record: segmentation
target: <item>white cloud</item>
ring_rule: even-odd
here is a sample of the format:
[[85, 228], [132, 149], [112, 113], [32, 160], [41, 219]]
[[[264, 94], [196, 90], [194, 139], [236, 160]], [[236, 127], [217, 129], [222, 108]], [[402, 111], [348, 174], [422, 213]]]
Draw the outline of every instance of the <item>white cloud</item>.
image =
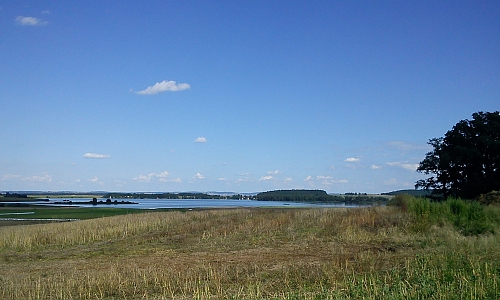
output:
[[144, 182], [149, 182], [151, 181], [151, 177], [144, 175], [140, 175], [132, 179], [133, 181]]
[[186, 83], [181, 83], [177, 84], [175, 81], [169, 81], [165, 80], [161, 82], [158, 82], [152, 86], [148, 87], [145, 89], [141, 91], [136, 92], [137, 94], [146, 95], [151, 95], [167, 91], [180, 91], [191, 88], [190, 87], [190, 85]]
[[19, 16], [16, 18], [16, 22], [21, 25], [24, 26], [40, 26], [47, 25], [48, 23], [47, 21], [43, 21], [39, 19], [34, 17], [29, 17]]
[[293, 182], [293, 179], [290, 177], [288, 177], [284, 179], [283, 180], [284, 183], [289, 183]]
[[330, 176], [319, 175], [315, 177], [317, 178], [313, 178], [310, 176], [307, 177], [310, 179], [306, 181], [315, 181], [324, 185], [328, 185], [337, 184], [347, 183], [348, 181], [344, 179], [335, 179], [334, 177]]
[[335, 170], [335, 166], [333, 165], [329, 168], [331, 168], [331, 170]]
[[37, 175], [30, 177], [23, 178], [22, 180], [26, 181], [37, 182], [52, 182], [52, 176], [46, 173], [41, 174], [43, 175], [37, 176]]
[[418, 145], [401, 141], [392, 141], [388, 143], [389, 146], [397, 148], [397, 149], [402, 151], [417, 150], [426, 150], [430, 148], [431, 146], [427, 145], [429, 144]]
[[98, 183], [99, 178], [96, 176], [93, 177], [95, 178], [88, 179], [88, 181], [96, 183], [97, 181]]
[[345, 162], [358, 162], [361, 160], [358, 158], [350, 157], [346, 159], [345, 158]]
[[218, 178], [218, 181], [226, 181], [226, 178], [222, 177], [223, 178]]
[[3, 180], [12, 180], [21, 178], [21, 175], [9, 174], [7, 174], [3, 176], [2, 179]]
[[419, 165], [420, 164], [413, 164], [398, 162], [389, 162], [386, 164], [392, 167], [398, 167], [402, 168], [406, 170], [412, 171], [416, 171]]
[[372, 164], [371, 167], [371, 169], [375, 169], [373, 170], [377, 169], [381, 169], [382, 167], [378, 165]]
[[270, 175], [266, 176], [262, 176], [259, 180], [259, 181], [263, 181], [272, 180], [274, 177]]
[[308, 181], [312, 180], [312, 176], [308, 175], [310, 176], [307, 176], [304, 180], [304, 181]]
[[50, 14], [50, 11], [48, 10], [44, 10], [40, 13], [45, 14]]
[[7, 174], [2, 177], [1, 180], [18, 180], [32, 182], [52, 182], [52, 176], [47, 173], [41, 173], [41, 175], [36, 175], [28, 177], [24, 177], [20, 175], [11, 174]]
[[170, 176], [168, 171], [164, 171], [160, 173], [150, 173], [147, 175], [140, 175], [132, 179], [133, 181], [142, 182], [150, 182], [153, 180], [157, 179], [158, 181], [165, 182], [170, 182], [175, 180], [170, 180], [166, 177]]
[[110, 158], [110, 155], [104, 154], [90, 153], [86, 153], [82, 156], [85, 158], [94, 159], [105, 159]]
[[199, 137], [193, 142], [198, 143], [206, 143], [207, 141], [208, 140], [204, 137]]
[[279, 170], [274, 170], [276, 171], [270, 171], [266, 173], [270, 175], [275, 175], [279, 174]]
[[192, 178], [199, 179], [203, 179], [206, 177], [204, 176], [200, 173], [199, 172]]

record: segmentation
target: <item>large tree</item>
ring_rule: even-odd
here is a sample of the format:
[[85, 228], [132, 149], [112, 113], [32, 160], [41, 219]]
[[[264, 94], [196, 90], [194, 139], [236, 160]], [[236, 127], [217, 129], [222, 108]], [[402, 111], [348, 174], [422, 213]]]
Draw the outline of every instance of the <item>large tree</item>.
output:
[[421, 161], [417, 170], [427, 175], [434, 174], [432, 177], [417, 181], [415, 188], [433, 189], [434, 194], [441, 195], [446, 198], [450, 196], [471, 199], [494, 190], [500, 190], [500, 112], [477, 112], [472, 115], [472, 120], [463, 120], [459, 122], [441, 138], [433, 138], [428, 142], [434, 149], [426, 154], [425, 159]]

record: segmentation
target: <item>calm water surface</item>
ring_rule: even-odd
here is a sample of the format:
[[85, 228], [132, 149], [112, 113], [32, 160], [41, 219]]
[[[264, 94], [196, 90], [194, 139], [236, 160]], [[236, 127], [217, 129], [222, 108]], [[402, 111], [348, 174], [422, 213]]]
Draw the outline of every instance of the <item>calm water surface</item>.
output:
[[[83, 207], [108, 207], [125, 208], [148, 209], [171, 208], [223, 208], [246, 207], [319, 207], [355, 207], [338, 204], [317, 204], [292, 202], [270, 201], [244, 200], [233, 200], [211, 199], [184, 199], [180, 200], [170, 199], [112, 199], [112, 201], [118, 200], [118, 204], [102, 204], [94, 205], [86, 203], [73, 204], [72, 206]], [[58, 199], [49, 199], [50, 201], [36, 202], [32, 202], [36, 204], [49, 205], [55, 202], [63, 202], [64, 199], [56, 198]], [[88, 202], [92, 200], [91, 198], [78, 198], [76, 199], [67, 199], [74, 203], [77, 202]], [[120, 203], [122, 200], [137, 203], [139, 204], [124, 204]], [[103, 198], [99, 198], [98, 201], [107, 201]]]

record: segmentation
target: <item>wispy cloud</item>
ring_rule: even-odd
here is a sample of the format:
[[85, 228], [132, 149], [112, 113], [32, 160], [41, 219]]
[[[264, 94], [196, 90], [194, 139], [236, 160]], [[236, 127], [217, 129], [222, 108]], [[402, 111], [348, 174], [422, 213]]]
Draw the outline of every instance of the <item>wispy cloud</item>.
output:
[[387, 162], [387, 166], [388, 165], [392, 167], [398, 167], [411, 171], [416, 171], [419, 165], [420, 164], [414, 164], [398, 162]]
[[389, 179], [384, 181], [383, 184], [387, 186], [390, 186], [402, 188], [409, 188], [414, 186], [414, 184], [415, 183], [402, 181], [395, 178], [391, 178]]
[[29, 177], [24, 178], [22, 179], [26, 181], [39, 182], [52, 182], [52, 176], [46, 173], [44, 173], [40, 175], [37, 175]]
[[40, 13], [45, 14], [49, 14], [52, 13], [48, 10], [44, 10]]
[[198, 143], [206, 143], [207, 141], [208, 140], [204, 137], [199, 137], [193, 142]]
[[346, 158], [345, 161], [346, 162], [359, 162], [360, 160], [359, 158], [349, 157], [350, 158]]
[[99, 179], [97, 176], [94, 176], [94, 177], [87, 180], [94, 183], [96, 183], [100, 180]]
[[371, 167], [371, 169], [375, 169], [373, 170], [377, 169], [381, 169], [382, 167], [378, 165], [372, 164]]
[[151, 95], [167, 91], [172, 91], [172, 92], [185, 90], [190, 88], [190, 85], [186, 83], [180, 83], [178, 84], [174, 81], [169, 81], [165, 80], [161, 82], [158, 82], [152, 86], [150, 86], [145, 89], [141, 91], [136, 92], [137, 94], [146, 95]]
[[19, 180], [29, 182], [52, 182], [52, 176], [47, 173], [41, 173], [40, 175], [36, 175], [32, 176], [24, 177], [20, 175], [11, 174], [7, 174], [2, 177], [1, 180]]
[[30, 17], [18, 16], [15, 20], [19, 25], [26, 26], [41, 26], [46, 25], [49, 23], [47, 21], [43, 21], [35, 17]]
[[388, 143], [389, 146], [394, 147], [399, 150], [403, 151], [418, 150], [426, 150], [430, 148], [430, 146], [426, 144], [414, 144], [402, 141], [392, 141]]
[[110, 155], [104, 154], [90, 153], [86, 153], [82, 156], [85, 158], [92, 159], [105, 159], [110, 158]]
[[268, 171], [267, 174], [272, 175], [276, 175], [280, 173], [279, 170], [275, 170], [273, 171]]
[[337, 179], [331, 176], [318, 175], [315, 177], [313, 177], [309, 175], [304, 180], [304, 181], [310, 183], [308, 184], [315, 185], [315, 183], [318, 183], [323, 185], [327, 185], [340, 184], [347, 183], [348, 181], [344, 179]]
[[266, 181], [274, 179], [274, 177], [270, 175], [266, 175], [268, 176], [263, 176], [258, 180], [261, 181]]
[[20, 179], [21, 177], [21, 175], [9, 174], [4, 175], [2, 176], [2, 180], [11, 180]]

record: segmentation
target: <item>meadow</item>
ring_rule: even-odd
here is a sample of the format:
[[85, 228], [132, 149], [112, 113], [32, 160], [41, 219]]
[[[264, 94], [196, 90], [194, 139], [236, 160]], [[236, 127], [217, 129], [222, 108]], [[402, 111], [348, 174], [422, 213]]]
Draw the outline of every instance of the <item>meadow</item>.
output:
[[440, 203], [399, 195], [391, 206], [359, 208], [267, 208], [148, 212], [95, 218], [73, 222], [0, 227], [0, 299], [496, 299], [500, 298], [500, 263], [499, 246], [500, 210], [498, 206], [486, 206], [455, 199]]

